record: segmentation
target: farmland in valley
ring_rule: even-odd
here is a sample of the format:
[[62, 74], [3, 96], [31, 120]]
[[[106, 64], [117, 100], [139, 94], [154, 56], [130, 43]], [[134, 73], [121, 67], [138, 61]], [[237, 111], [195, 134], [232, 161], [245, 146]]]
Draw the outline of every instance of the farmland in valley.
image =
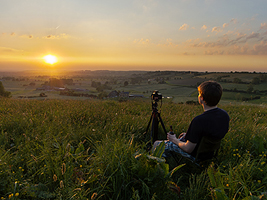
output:
[[[72, 80], [71, 84], [66, 84], [60, 85], [61, 89], [66, 89], [71, 90], [77, 94], [88, 94], [105, 99], [111, 91], [127, 92], [131, 95], [140, 95], [146, 98], [150, 98], [151, 93], [155, 90], [160, 91], [165, 98], [169, 98], [176, 103], [185, 103], [188, 101], [196, 101], [197, 93], [197, 86], [202, 82], [206, 80], [216, 80], [223, 86], [224, 91], [221, 103], [263, 104], [267, 104], [267, 75], [263, 73], [233, 72], [226, 73], [212, 72], [186, 72], [172, 71], [138, 72], [132, 71], [127, 72], [105, 71], [78, 71], [76, 72], [67, 72], [56, 75], [40, 75], [37, 73], [30, 72], [7, 74], [9, 73], [0, 73], [1, 80], [6, 90], [11, 92], [13, 98], [32, 97], [39, 98], [39, 94], [43, 92], [47, 95], [46, 99], [76, 99], [78, 95], [74, 96], [70, 95], [59, 95], [61, 91], [50, 89], [45, 89], [41, 90], [45, 84], [50, 84], [51, 77], [58, 80], [65, 79]], [[78, 99], [89, 99], [81, 95]], [[101, 86], [93, 86], [93, 82]]]

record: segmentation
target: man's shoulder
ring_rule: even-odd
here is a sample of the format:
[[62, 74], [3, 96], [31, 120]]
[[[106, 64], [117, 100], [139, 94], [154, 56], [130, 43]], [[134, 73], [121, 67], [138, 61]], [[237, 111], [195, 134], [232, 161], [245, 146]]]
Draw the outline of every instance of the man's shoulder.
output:
[[201, 114], [197, 116], [192, 120], [197, 121], [201, 120], [199, 121], [203, 120], [201, 119], [211, 118], [215, 116], [219, 116], [218, 115], [228, 118], [229, 118], [229, 117], [228, 113], [224, 110], [220, 108], [216, 108], [211, 110], [206, 111]]

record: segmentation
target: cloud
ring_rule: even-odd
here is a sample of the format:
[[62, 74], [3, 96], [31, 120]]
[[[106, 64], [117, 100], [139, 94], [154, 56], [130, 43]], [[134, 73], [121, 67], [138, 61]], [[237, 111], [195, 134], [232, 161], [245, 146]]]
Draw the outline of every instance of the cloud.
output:
[[265, 41], [261, 41], [261, 42], [260, 44], [256, 44], [253, 46], [253, 50], [252, 52], [257, 55], [267, 55], [267, 42]]
[[178, 29], [181, 30], [185, 30], [190, 27], [189, 26], [188, 24], [184, 24]]
[[201, 28], [201, 30], [206, 30], [207, 28], [206, 24], [205, 26], [204, 24]]
[[0, 51], [2, 52], [11, 53], [20, 52], [24, 52], [21, 50], [16, 49], [5, 47], [0, 47]]
[[208, 50], [204, 52], [204, 55], [223, 55], [224, 53], [224, 51], [218, 50]]
[[265, 23], [261, 23], [261, 25], [260, 29], [267, 29], [267, 24]]
[[257, 38], [261, 37], [260, 36], [260, 34], [258, 33], [253, 32], [245, 39], [247, 40]]
[[234, 39], [230, 40], [228, 44], [231, 45], [235, 45], [233, 44], [239, 43], [237, 42], [241, 43], [245, 43], [246, 41], [246, 40], [239, 42], [241, 39], [245, 38], [246, 36], [247, 35], [242, 33], [236, 32], [238, 33], [234, 33], [238, 36]]
[[142, 39], [136, 39], [132, 42], [135, 44], [141, 44], [146, 45], [150, 43], [150, 40], [149, 39], [145, 39], [141, 38]]
[[224, 23], [223, 26], [223, 28], [227, 28], [225, 27], [229, 26], [229, 23]]
[[218, 32], [216, 33], [221, 32], [222, 32], [222, 29], [219, 27], [213, 27], [212, 30], [212, 32]]
[[227, 54], [230, 55], [247, 55], [252, 53], [249, 51], [249, 46], [250, 45], [246, 44], [242, 46], [237, 45], [233, 45], [231, 49], [227, 51]]
[[13, 36], [17, 35], [13, 32], [9, 35]]
[[20, 36], [21, 38], [32, 39], [33, 37], [33, 35], [24, 35]]
[[230, 20], [230, 23], [232, 23], [236, 24], [238, 22], [237, 19], [233, 18]]
[[70, 36], [64, 33], [63, 33], [59, 35], [49, 35], [42, 38], [44, 39], [66, 39], [70, 37]]

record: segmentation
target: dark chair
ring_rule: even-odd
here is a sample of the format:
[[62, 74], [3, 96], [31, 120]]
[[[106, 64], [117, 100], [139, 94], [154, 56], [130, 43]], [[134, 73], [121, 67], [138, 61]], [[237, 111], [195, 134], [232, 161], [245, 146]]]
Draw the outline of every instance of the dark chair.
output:
[[[218, 162], [218, 161], [217, 157], [221, 142], [221, 139], [214, 138], [206, 136], [203, 136], [199, 144], [196, 145], [197, 150], [195, 159], [193, 159], [185, 158], [189, 160], [199, 167], [202, 168], [202, 166], [206, 166], [208, 164], [214, 159]], [[181, 155], [177, 153], [173, 153], [175, 161], [176, 161], [178, 165], [184, 157]], [[178, 154], [180, 157], [180, 159], [177, 158]]]

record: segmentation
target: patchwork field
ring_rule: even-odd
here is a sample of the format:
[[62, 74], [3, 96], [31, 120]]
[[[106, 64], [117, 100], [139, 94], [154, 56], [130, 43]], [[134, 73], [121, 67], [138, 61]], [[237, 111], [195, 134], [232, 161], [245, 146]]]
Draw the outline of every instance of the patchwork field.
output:
[[[53, 76], [42, 76], [26, 74], [21, 75], [17, 74], [11, 79], [7, 79], [2, 75], [2, 81], [4, 88], [12, 93], [12, 98], [29, 97], [40, 99], [40, 92], [44, 92], [47, 97], [42, 97], [41, 99], [89, 99], [85, 97], [59, 95], [60, 91], [50, 90], [41, 91], [36, 89], [48, 83], [51, 77], [59, 79], [66, 78], [73, 80], [73, 85], [64, 85], [63, 87], [73, 91], [78, 94], [81, 93], [99, 96], [102, 98], [106, 98], [109, 93], [115, 90], [122, 92], [129, 92], [130, 95], [141, 95], [145, 98], [150, 98], [151, 93], [155, 90], [161, 92], [164, 98], [168, 98], [175, 103], [185, 103], [188, 101], [197, 101], [197, 86], [202, 82], [208, 80], [215, 80], [219, 82], [225, 90], [222, 99], [221, 103], [234, 103], [249, 104], [253, 103], [258, 104], [267, 104], [267, 81], [264, 79], [258, 82], [254, 82], [260, 78], [266, 78], [266, 74], [256, 73], [233, 72], [231, 73], [216, 73], [182, 72], [170, 72], [166, 71], [148, 72], [122, 72], [102, 71], [90, 72], [84, 73], [76, 73]], [[96, 82], [103, 86], [104, 85], [109, 86], [100, 91], [97, 88], [92, 86], [92, 82]]]

